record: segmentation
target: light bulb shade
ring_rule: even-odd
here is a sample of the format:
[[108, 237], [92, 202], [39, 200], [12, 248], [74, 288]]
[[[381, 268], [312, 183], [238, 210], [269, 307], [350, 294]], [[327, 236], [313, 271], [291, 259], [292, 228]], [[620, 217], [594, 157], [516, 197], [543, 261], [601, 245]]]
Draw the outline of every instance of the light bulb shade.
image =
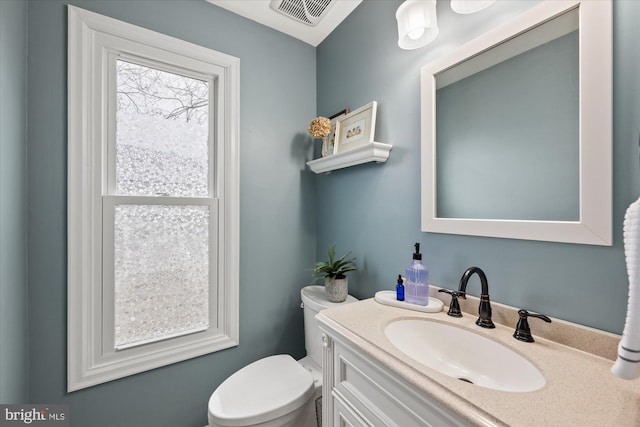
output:
[[451, 7], [456, 13], [463, 14], [469, 14], [477, 12], [489, 6], [495, 2], [495, 0], [451, 0]]
[[436, 0], [407, 0], [397, 9], [396, 16], [398, 27], [398, 44], [401, 49], [414, 49], [422, 47], [433, 41], [437, 37], [439, 30], [437, 25], [436, 8]]

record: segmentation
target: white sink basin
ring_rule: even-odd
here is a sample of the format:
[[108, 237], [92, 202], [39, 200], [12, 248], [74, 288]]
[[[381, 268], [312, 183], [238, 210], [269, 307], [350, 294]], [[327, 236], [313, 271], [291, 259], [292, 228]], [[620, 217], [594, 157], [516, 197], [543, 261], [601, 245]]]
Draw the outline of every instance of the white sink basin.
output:
[[471, 331], [447, 324], [421, 319], [408, 319], [391, 322], [385, 329], [384, 333], [393, 345], [415, 361], [449, 376], [483, 387], [497, 390], [513, 392], [530, 392], [542, 388], [546, 382], [541, 372], [524, 357], [499, 343]]

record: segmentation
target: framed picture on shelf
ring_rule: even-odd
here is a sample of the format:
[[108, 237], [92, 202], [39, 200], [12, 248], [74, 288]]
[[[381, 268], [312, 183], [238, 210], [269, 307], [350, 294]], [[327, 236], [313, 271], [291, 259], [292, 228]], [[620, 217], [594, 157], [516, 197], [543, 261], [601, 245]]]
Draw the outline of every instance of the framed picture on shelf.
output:
[[377, 104], [376, 100], [346, 115], [337, 118], [336, 129], [336, 145], [334, 153], [338, 153], [350, 150], [370, 143], [374, 140]]
[[349, 114], [350, 110], [349, 108], [346, 108], [334, 114], [329, 117], [331, 122], [331, 126], [328, 138], [329, 151], [330, 155], [335, 153], [336, 145], [335, 146], [336, 132], [336, 126], [339, 119]]

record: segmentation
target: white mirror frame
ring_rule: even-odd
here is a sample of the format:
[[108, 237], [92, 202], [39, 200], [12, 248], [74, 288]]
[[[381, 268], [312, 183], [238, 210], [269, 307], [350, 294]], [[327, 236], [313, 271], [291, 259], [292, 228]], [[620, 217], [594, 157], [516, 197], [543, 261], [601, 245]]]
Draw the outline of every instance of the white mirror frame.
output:
[[[543, 2], [499, 27], [492, 30], [425, 66], [421, 70], [421, 201], [422, 231], [430, 232], [599, 245], [612, 246], [612, 1], [547, 1]], [[436, 75], [462, 62], [575, 8], [579, 8], [579, 115], [580, 155], [579, 166], [580, 192], [579, 221], [551, 221], [437, 218], [436, 213]]]

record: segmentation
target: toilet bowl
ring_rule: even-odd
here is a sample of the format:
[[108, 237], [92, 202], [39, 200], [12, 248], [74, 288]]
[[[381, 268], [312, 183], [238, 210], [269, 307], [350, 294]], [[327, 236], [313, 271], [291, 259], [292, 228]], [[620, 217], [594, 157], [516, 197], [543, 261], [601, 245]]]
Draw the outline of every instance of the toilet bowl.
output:
[[345, 302], [335, 303], [328, 301], [323, 286], [308, 286], [301, 290], [302, 306], [304, 310], [304, 320], [306, 357], [298, 361], [289, 355], [282, 354], [263, 358], [244, 367], [227, 378], [211, 395], [208, 405], [208, 419], [210, 427], [247, 427], [251, 426], [270, 427], [321, 427], [321, 409], [320, 402], [322, 383], [322, 338], [315, 315], [321, 310], [358, 301], [350, 295]]

